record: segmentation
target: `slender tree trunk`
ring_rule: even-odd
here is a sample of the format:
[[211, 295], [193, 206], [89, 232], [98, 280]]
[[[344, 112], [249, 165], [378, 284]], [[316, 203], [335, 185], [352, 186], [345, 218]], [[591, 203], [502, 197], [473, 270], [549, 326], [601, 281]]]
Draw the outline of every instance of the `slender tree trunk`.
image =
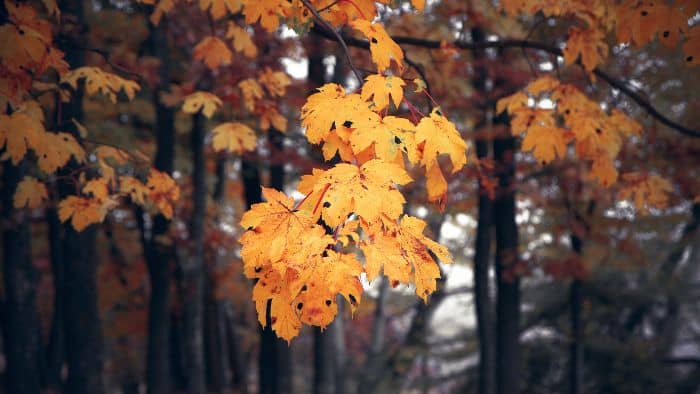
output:
[[[473, 274], [474, 278], [474, 293], [477, 321], [477, 326], [479, 341], [479, 378], [478, 389], [480, 394], [493, 394], [495, 385], [495, 366], [493, 308], [490, 291], [489, 278], [493, 213], [493, 202], [487, 191], [480, 183], [479, 188], [479, 200], [477, 232], [476, 236]], [[476, 152], [479, 159], [488, 158], [489, 143], [484, 140], [476, 140]]]
[[235, 311], [232, 305], [228, 304], [226, 308], [226, 334], [228, 338], [227, 342], [229, 347], [229, 361], [233, 372], [232, 385], [234, 389], [243, 394], [248, 393], [248, 374], [247, 361], [238, 341], [239, 336], [237, 331]]
[[[570, 350], [569, 378], [570, 382], [570, 394], [582, 394], [583, 372], [583, 343], [581, 313], [582, 296], [581, 279], [574, 279], [570, 286], [569, 298], [570, 312], [571, 337]], [[576, 251], [575, 243], [571, 243]], [[572, 241], [576, 238], [572, 236]], [[578, 243], [580, 246], [580, 239]]]
[[13, 209], [13, 196], [18, 184], [24, 176], [23, 165], [15, 166], [5, 160], [2, 175], [3, 258], [2, 262], [4, 295], [2, 314], [4, 352], [7, 361], [6, 386], [8, 393], [28, 394], [38, 393], [40, 389], [40, 362], [39, 358], [41, 348], [39, 318], [35, 308], [37, 273], [31, 258], [31, 234], [26, 211]]
[[63, 227], [58, 217], [57, 210], [53, 208], [48, 210], [46, 214], [49, 228], [49, 243], [54, 292], [53, 307], [53, 313], [47, 352], [46, 383], [47, 388], [56, 391], [60, 391], [63, 384], [62, 379], [62, 371], [65, 359], [65, 334], [63, 298], [64, 292], [64, 283], [65, 279], [63, 257]]
[[192, 194], [193, 204], [189, 226], [189, 250], [183, 253], [180, 263], [182, 279], [181, 293], [183, 312], [184, 353], [187, 376], [187, 388], [189, 393], [195, 394], [206, 393], [206, 387], [203, 333], [203, 311], [204, 261], [203, 257], [204, 239], [204, 226], [206, 203], [206, 172], [204, 156], [204, 141], [205, 127], [203, 115], [198, 113], [193, 116], [190, 146], [192, 154]]
[[318, 327], [313, 327], [314, 341], [314, 375], [313, 390], [314, 394], [331, 394], [335, 393], [334, 358], [330, 350], [333, 349], [333, 336], [329, 335]]
[[[225, 300], [216, 299], [214, 278], [215, 269], [225, 265], [223, 258], [219, 256], [218, 249], [210, 250], [210, 255], [214, 256], [214, 264], [210, 264], [206, 277], [206, 289], [204, 297], [205, 307], [205, 339], [206, 349], [207, 383], [210, 392], [220, 392], [229, 387], [230, 377], [230, 367], [229, 362], [230, 358], [227, 353], [229, 349], [226, 329]], [[226, 158], [222, 156], [216, 160], [216, 182], [212, 196], [215, 203], [220, 206], [223, 202], [226, 179]]]
[[[149, 394], [166, 394], [171, 392], [170, 371], [170, 319], [169, 304], [171, 280], [171, 268], [175, 258], [172, 246], [161, 240], [167, 235], [171, 221], [159, 213], [153, 217], [153, 223], [148, 237], [143, 236], [143, 247], [149, 275], [151, 294], [150, 292], [148, 319], [148, 337], [146, 367], [147, 390]], [[152, 99], [156, 112], [156, 152], [154, 164], [155, 168], [167, 174], [172, 174], [174, 168], [175, 142], [174, 111], [160, 102], [160, 93], [167, 88], [170, 72], [169, 67], [168, 42], [166, 34], [168, 21], [164, 18], [157, 27], [149, 24], [150, 34], [150, 52], [161, 61], [159, 81], [153, 92]]]
[[[493, 225], [493, 201], [487, 189], [480, 182], [479, 187], [479, 198], [478, 219], [473, 270], [474, 294], [479, 342], [479, 361], [478, 394], [493, 394], [495, 390], [495, 339], [493, 309], [493, 302], [491, 297], [489, 272], [491, 267], [491, 256]], [[473, 52], [476, 65], [472, 84], [485, 100], [479, 104], [479, 108], [483, 113], [481, 122], [477, 126], [477, 130], [492, 125], [491, 114], [495, 104], [488, 87], [487, 82], [489, 78], [487, 67], [485, 63], [486, 58], [484, 50], [478, 50]], [[482, 136], [476, 141], [476, 156], [481, 160], [489, 157], [491, 141]], [[471, 29], [472, 42], [484, 42], [486, 37], [482, 28], [478, 26]]]
[[[102, 352], [102, 337], [97, 299], [97, 268], [99, 263], [96, 251], [96, 226], [92, 225], [80, 232], [76, 231], [69, 222], [64, 227], [63, 253], [64, 283], [64, 317], [66, 358], [68, 370], [68, 376], [65, 388], [66, 392], [73, 394], [95, 394], [103, 392], [102, 369], [103, 365]], [[70, 102], [62, 105], [60, 124], [64, 130], [71, 132], [76, 138], [80, 139], [78, 131], [73, 123], [73, 119], [80, 122], [83, 118], [82, 95], [83, 87], [81, 83], [72, 94]], [[68, 43], [66, 47], [66, 60], [72, 68], [84, 65], [84, 53], [81, 49], [80, 37], [66, 36]], [[78, 24], [84, 26], [83, 2], [76, 0], [69, 0], [61, 4], [62, 11], [75, 16]], [[73, 184], [62, 182], [59, 193], [63, 197], [74, 192]], [[70, 164], [65, 171], [70, 171], [74, 164]]]
[[496, 244], [497, 304], [497, 345], [496, 370], [499, 394], [516, 394], [520, 392], [520, 346], [519, 342], [520, 328], [520, 281], [514, 270], [519, 258], [518, 251], [518, 231], [515, 219], [515, 192], [514, 188], [515, 162], [514, 154], [515, 140], [511, 137], [494, 140], [494, 154], [496, 170], [499, 180], [499, 187], [493, 208], [496, 239]]

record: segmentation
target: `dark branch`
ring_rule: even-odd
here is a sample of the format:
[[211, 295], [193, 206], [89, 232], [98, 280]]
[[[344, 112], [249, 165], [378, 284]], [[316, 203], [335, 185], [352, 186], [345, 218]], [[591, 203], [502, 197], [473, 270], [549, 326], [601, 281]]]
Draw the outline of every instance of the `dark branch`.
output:
[[[700, 138], [700, 130], [693, 129], [682, 125], [661, 114], [650, 102], [645, 99], [624, 81], [615, 78], [599, 68], [595, 68], [593, 72], [598, 77], [634, 101], [648, 113], [663, 124], [687, 136]], [[491, 48], [496, 49], [502, 49], [515, 48], [540, 50], [558, 56], [563, 56], [562, 50], [555, 46], [544, 43], [526, 40], [510, 39], [505, 40], [476, 42], [453, 41], [452, 45], [459, 49], [472, 51]], [[391, 37], [398, 44], [416, 46], [429, 49], [439, 49], [441, 45], [440, 41], [401, 36]], [[369, 49], [369, 45], [367, 41], [351, 37], [340, 37], [347, 45], [360, 48]], [[315, 28], [311, 31], [329, 40], [339, 40], [322, 29]]]
[[[315, 8], [310, 4], [308, 0], [301, 0], [304, 5], [312, 14], [317, 23], [323, 27], [331, 37], [341, 45], [349, 65], [357, 79], [360, 86], [363, 84], [363, 77], [361, 73], [354, 65], [348, 47], [345, 42], [343, 36], [335, 30], [326, 22]], [[317, 30], [322, 30], [315, 27], [313, 28]]]

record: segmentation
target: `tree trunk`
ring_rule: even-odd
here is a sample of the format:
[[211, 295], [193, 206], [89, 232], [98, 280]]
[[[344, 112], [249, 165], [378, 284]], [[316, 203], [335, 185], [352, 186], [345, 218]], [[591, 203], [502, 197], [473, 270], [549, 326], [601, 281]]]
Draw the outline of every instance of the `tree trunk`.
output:
[[520, 302], [519, 278], [515, 269], [518, 262], [518, 231], [515, 219], [515, 192], [514, 187], [515, 163], [514, 150], [515, 140], [509, 137], [494, 140], [494, 151], [495, 165], [499, 181], [499, 188], [493, 205], [496, 240], [496, 245], [497, 305], [497, 344], [496, 371], [499, 394], [518, 394], [520, 389], [520, 346], [519, 342]]
[[46, 373], [46, 384], [47, 388], [59, 392], [63, 384], [61, 375], [65, 360], [65, 333], [63, 300], [65, 279], [63, 257], [63, 227], [58, 217], [57, 210], [53, 208], [48, 210], [46, 214], [49, 228], [49, 243], [54, 292], [53, 307], [53, 313], [47, 352]]
[[[148, 238], [144, 237], [143, 247], [148, 270], [151, 291], [149, 300], [148, 323], [148, 337], [146, 367], [147, 390], [149, 394], [166, 394], [171, 392], [170, 371], [170, 319], [169, 304], [171, 280], [171, 267], [175, 259], [173, 247], [160, 240], [168, 233], [171, 221], [159, 213], [153, 217], [153, 224]], [[153, 92], [152, 99], [156, 112], [156, 151], [154, 167], [158, 170], [171, 175], [174, 169], [175, 141], [174, 111], [160, 102], [160, 93], [165, 89], [170, 78], [167, 32], [167, 20], [164, 18], [157, 27], [149, 24], [151, 53], [161, 61], [159, 81]]]
[[[215, 248], [209, 251], [215, 264], [208, 265], [208, 271], [206, 277], [206, 289], [204, 297], [205, 307], [205, 333], [206, 355], [207, 385], [210, 392], [220, 392], [228, 388], [231, 380], [229, 362], [230, 358], [227, 353], [229, 349], [226, 322], [225, 308], [226, 300], [216, 299], [214, 277], [216, 268], [224, 267], [226, 263]], [[216, 159], [216, 181], [212, 195], [213, 201], [220, 206], [223, 202], [226, 183], [226, 158], [222, 156]]]
[[[479, 198], [478, 219], [473, 270], [474, 294], [479, 344], [478, 394], [493, 394], [495, 387], [495, 344], [493, 314], [493, 303], [491, 298], [489, 273], [490, 269], [493, 225], [493, 201], [487, 189], [480, 182], [479, 187]], [[485, 55], [484, 50], [478, 50], [473, 53], [477, 64], [472, 82], [474, 89], [480, 92], [485, 99], [479, 106], [483, 114], [481, 122], [477, 125], [477, 129], [491, 125], [490, 117], [494, 104], [487, 87], [488, 71], [484, 63]], [[482, 136], [476, 140], [476, 153], [479, 160], [489, 158], [490, 142]], [[481, 27], [474, 27], [471, 31], [473, 42], [485, 42], [485, 35]]]
[[[479, 200], [477, 232], [476, 236], [473, 274], [474, 286], [474, 294], [479, 342], [479, 374], [478, 393], [483, 394], [490, 394], [494, 392], [495, 383], [494, 379], [495, 367], [493, 308], [490, 291], [489, 278], [491, 251], [491, 243], [493, 216], [493, 202], [484, 187], [480, 183], [479, 188]], [[480, 159], [488, 158], [489, 142], [484, 140], [476, 140], [476, 155]]]
[[17, 186], [24, 176], [23, 165], [15, 166], [8, 161], [4, 162], [2, 176], [2, 205], [4, 226], [3, 231], [3, 259], [2, 263], [4, 292], [2, 315], [4, 351], [7, 363], [6, 376], [6, 388], [8, 393], [31, 394], [39, 392], [40, 361], [39, 357], [41, 348], [39, 318], [35, 308], [37, 273], [31, 258], [31, 234], [26, 210], [14, 210], [13, 205], [13, 196]]
[[204, 156], [204, 141], [205, 127], [203, 114], [199, 113], [192, 117], [191, 139], [190, 144], [193, 167], [191, 176], [192, 182], [192, 201], [193, 205], [189, 225], [189, 250], [183, 252], [180, 261], [180, 268], [182, 277], [181, 288], [181, 295], [183, 311], [184, 356], [187, 375], [187, 388], [189, 393], [195, 394], [206, 393], [206, 388], [203, 331], [203, 311], [204, 261], [203, 257], [204, 237], [204, 226], [206, 203], [206, 172]]
[[314, 343], [314, 371], [313, 394], [333, 394], [335, 391], [335, 384], [334, 365], [335, 361], [331, 351], [334, 346], [333, 341], [333, 337], [330, 333], [321, 331], [320, 327], [313, 327]]

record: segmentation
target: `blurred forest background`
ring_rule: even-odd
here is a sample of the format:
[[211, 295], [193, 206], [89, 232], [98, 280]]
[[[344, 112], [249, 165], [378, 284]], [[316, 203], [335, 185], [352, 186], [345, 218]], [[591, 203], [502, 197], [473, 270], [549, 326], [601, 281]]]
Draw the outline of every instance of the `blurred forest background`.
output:
[[[57, 201], [66, 194], [63, 172], [49, 179], [49, 199], [33, 210], [13, 208], [14, 187], [21, 176], [37, 172], [26, 162], [16, 167], [5, 159], [2, 172], [2, 248], [0, 392], [7, 394], [46, 392], [85, 393], [414, 393], [693, 393], [700, 385], [700, 140], [691, 129], [700, 127], [700, 82], [696, 60], [655, 40], [641, 48], [609, 39], [611, 51], [601, 69], [625, 86], [626, 92], [599, 75], [592, 78], [579, 66], [566, 66], [557, 51], [565, 40], [572, 19], [506, 15], [495, 1], [429, 0], [423, 12], [416, 12], [407, 0], [377, 5], [378, 17], [406, 52], [406, 80], [421, 79], [480, 160], [448, 178], [448, 197], [436, 205], [427, 201], [423, 180], [404, 187], [408, 213], [428, 221], [430, 236], [450, 248], [456, 263], [443, 267], [438, 289], [425, 304], [407, 287], [379, 279], [369, 284], [359, 310], [351, 317], [346, 307], [326, 330], [307, 327], [289, 344], [259, 326], [251, 296], [252, 282], [243, 276], [238, 243], [241, 214], [261, 199], [261, 185], [284, 190], [293, 197], [300, 176], [326, 164], [319, 148], [308, 143], [299, 122], [299, 110], [313, 90], [330, 81], [354, 90], [358, 84], [334, 35], [322, 27], [282, 25], [271, 33], [258, 25], [246, 25], [238, 12], [215, 15], [208, 2], [180, 2], [155, 25], [150, 21], [154, 5], [120, 0], [61, 0], [60, 22], [52, 22], [56, 42], [71, 67], [98, 66], [142, 86], [133, 100], [76, 95], [71, 102], [46, 113], [47, 127], [80, 133], [85, 147], [112, 146], [171, 175], [181, 191], [170, 218], [124, 202], [102, 220], [80, 232], [58, 219]], [[643, 125], [643, 133], [624, 141], [616, 164], [620, 171], [658, 174], [673, 185], [663, 208], [640, 206], [619, 197], [617, 186], [605, 188], [587, 178], [584, 164], [570, 156], [543, 166], [530, 154], [517, 151], [520, 141], [510, 135], [507, 116], [495, 112], [496, 101], [523, 88], [530, 80], [549, 73], [580, 88], [604, 108], [619, 108]], [[212, 150], [210, 131], [219, 122], [242, 121], [256, 131], [257, 150], [240, 154]], [[220, 110], [211, 118], [181, 111], [183, 98], [195, 91], [208, 91], [221, 98]], [[194, 48], [204, 37], [217, 35], [229, 48], [212, 70]], [[373, 69], [364, 40], [345, 28], [351, 58], [360, 71]], [[553, 48], [554, 52], [531, 46], [477, 45], [518, 38]], [[425, 95], [413, 93], [410, 103], [426, 115], [435, 104]], [[629, 92], [661, 114], [689, 128], [686, 134], [664, 123]], [[133, 159], [113, 166], [121, 174], [136, 173]], [[699, 36], [700, 13], [688, 16], [689, 30]], [[214, 2], [212, 7], [234, 7], [236, 1]], [[467, 43], [465, 49], [450, 45], [452, 41]], [[500, 260], [510, 250], [510, 264]], [[7, 5], [1, 16], [9, 24]], [[102, 160], [93, 152], [87, 161]], [[398, 113], [414, 112], [400, 105]]]

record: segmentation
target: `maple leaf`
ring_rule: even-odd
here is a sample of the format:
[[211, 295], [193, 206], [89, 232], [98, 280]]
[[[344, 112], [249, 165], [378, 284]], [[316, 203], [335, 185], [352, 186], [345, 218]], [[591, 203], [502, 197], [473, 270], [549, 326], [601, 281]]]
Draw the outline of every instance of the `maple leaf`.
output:
[[83, 187], [82, 192], [87, 195], [92, 194], [92, 197], [99, 202], [103, 202], [109, 198], [109, 189], [107, 180], [103, 178], [90, 179]]
[[141, 181], [134, 177], [128, 176], [122, 176], [119, 180], [119, 189], [120, 193], [124, 194], [129, 196], [133, 202], [137, 204], [142, 206], [146, 204], [146, 200], [149, 194], [149, 190], [147, 186], [142, 183]]
[[258, 80], [267, 90], [271, 96], [284, 96], [287, 86], [291, 84], [291, 81], [286, 73], [281, 71], [272, 71], [272, 68], [267, 67], [262, 71], [258, 74]]
[[0, 148], [4, 147], [5, 151], [2, 156], [2, 160], [11, 159], [12, 165], [17, 165], [26, 154], [29, 148], [39, 145], [45, 133], [43, 125], [40, 120], [24, 112], [15, 112], [10, 115], [0, 115]]
[[13, 199], [13, 206], [16, 208], [22, 208], [26, 207], [32, 209], [39, 207], [44, 200], [48, 199], [48, 192], [44, 183], [38, 181], [36, 178], [25, 176], [22, 181], [18, 183]]
[[408, 119], [390, 116], [382, 118], [378, 115], [373, 113], [353, 123], [355, 131], [350, 134], [349, 139], [353, 153], [358, 154], [373, 145], [376, 158], [389, 162], [394, 161], [401, 152], [405, 152], [410, 162], [414, 164], [418, 162], [418, 151], [415, 140], [415, 126]]
[[286, 132], [287, 126], [287, 118], [280, 114], [276, 107], [273, 105], [265, 104], [258, 107], [255, 112], [260, 118], [260, 130], [268, 130], [272, 126], [276, 130], [283, 133]]
[[392, 58], [400, 70], [404, 68], [403, 63], [404, 55], [401, 48], [386, 32], [381, 24], [373, 23], [363, 19], [358, 19], [351, 22], [350, 25], [361, 32], [367, 37], [370, 47], [370, 53], [373, 61], [377, 66], [379, 74], [390, 67], [390, 63]]
[[395, 107], [398, 108], [403, 98], [403, 86], [405, 86], [405, 82], [400, 78], [392, 76], [385, 77], [382, 75], [371, 75], [366, 78], [366, 82], [362, 87], [361, 98], [366, 101], [372, 98], [375, 105], [374, 110], [378, 112], [389, 106], [389, 99], [392, 99]]
[[607, 187], [613, 184], [617, 181], [618, 173], [610, 156], [606, 154], [599, 154], [593, 158], [591, 168], [587, 178], [596, 180], [600, 184], [605, 187]]
[[239, 122], [227, 122], [219, 125], [212, 130], [213, 136], [212, 141], [212, 145], [215, 151], [219, 151], [226, 150], [232, 153], [241, 153], [254, 150], [256, 146], [256, 137], [254, 131], [246, 125]]
[[340, 126], [353, 123], [365, 118], [372, 117], [374, 113], [369, 108], [364, 100], [357, 94], [346, 95], [343, 87], [339, 85], [330, 83], [325, 85], [318, 89], [318, 93], [309, 96], [301, 111], [302, 126], [306, 129], [306, 136], [310, 143], [317, 144], [329, 137], [332, 131]]
[[619, 200], [633, 200], [636, 209], [643, 213], [648, 213], [649, 208], [663, 209], [667, 207], [669, 195], [673, 192], [673, 187], [669, 181], [657, 175], [652, 175], [636, 172], [626, 173], [621, 176], [623, 184], [618, 193]]
[[547, 164], [557, 158], [563, 158], [566, 152], [567, 143], [571, 140], [569, 133], [565, 130], [557, 127], [547, 126], [534, 126], [528, 129], [527, 134], [523, 140], [522, 147], [522, 151], [533, 151], [533, 155], [543, 164]]
[[446, 199], [447, 189], [448, 185], [440, 167], [435, 159], [432, 163], [427, 166], [426, 171], [426, 187], [428, 199], [430, 202], [443, 201]]
[[590, 29], [583, 30], [572, 26], [569, 30], [569, 38], [563, 51], [564, 60], [567, 65], [574, 64], [580, 56], [581, 62], [586, 70], [590, 73], [597, 67], [597, 65], [602, 63], [607, 56], [608, 47], [604, 40], [604, 33], [597, 29]]
[[58, 214], [61, 222], [65, 222], [70, 218], [72, 226], [79, 232], [82, 231], [91, 224], [102, 222], [108, 211], [100, 200], [75, 196], [69, 196], [59, 202], [58, 209]]
[[498, 100], [496, 106], [496, 112], [499, 114], [506, 110], [511, 114], [522, 108], [528, 108], [528, 104], [529, 98], [525, 93], [521, 92], [517, 92], [510, 96], [505, 97]]
[[284, 0], [269, 0], [267, 1], [246, 1], [243, 8], [243, 12], [246, 24], [252, 24], [260, 20], [260, 24], [269, 32], [273, 32], [279, 26], [280, 20], [290, 10], [290, 3]]
[[[551, 91], [558, 87], [560, 83], [558, 79], [554, 78], [550, 75], [545, 75], [529, 83], [526, 88], [527, 91], [536, 96], [538, 96], [543, 93]], [[528, 100], [526, 96], [520, 92], [521, 96], [517, 96], [517, 103], [518, 104], [514, 103], [514, 108], [508, 108], [509, 112], [512, 112], [520, 107], [524, 107], [527, 106], [527, 102]], [[515, 98], [511, 98], [511, 100], [516, 100]]]
[[417, 145], [424, 144], [421, 163], [427, 167], [441, 154], [448, 154], [452, 164], [452, 172], [453, 174], [460, 170], [466, 163], [466, 153], [467, 145], [455, 127], [454, 124], [443, 116], [438, 109], [434, 109], [428, 117], [423, 117], [416, 127], [415, 141]]
[[286, 271], [282, 274], [279, 272], [268, 267], [265, 271], [261, 271], [263, 275], [259, 279], [254, 286], [252, 297], [255, 303], [259, 322], [263, 328], [267, 326], [268, 303], [270, 310], [270, 321], [272, 328], [278, 337], [285, 339], [289, 342], [293, 338], [299, 334], [302, 324], [292, 306], [293, 296], [299, 289], [292, 289], [292, 285], [295, 281], [297, 272], [293, 270]]
[[81, 163], [85, 161], [85, 153], [82, 147], [72, 134], [61, 132], [56, 133], [50, 132], [45, 132], [37, 144], [34, 148], [37, 158], [39, 168], [47, 174], [51, 174], [68, 163], [72, 157], [76, 162]]
[[244, 97], [244, 104], [246, 108], [250, 111], [254, 110], [256, 105], [256, 101], [263, 97], [263, 93], [262, 88], [258, 82], [255, 79], [249, 78], [237, 83], [242, 92]]
[[344, 222], [351, 213], [355, 213], [366, 221], [375, 221], [383, 215], [395, 219], [402, 213], [405, 200], [403, 196], [393, 185], [403, 185], [413, 181], [404, 169], [395, 164], [376, 159], [367, 162], [360, 167], [352, 164], [341, 163], [328, 170], [322, 170], [314, 169], [312, 175], [306, 175], [302, 177], [298, 188], [300, 192], [309, 195], [301, 207], [314, 207], [310, 211], [315, 212], [320, 205], [321, 215], [325, 223], [334, 228]]
[[139, 84], [134, 81], [124, 79], [114, 74], [105, 71], [97, 67], [80, 67], [69, 72], [61, 78], [61, 83], [69, 84], [75, 91], [78, 87], [78, 82], [83, 78], [85, 82], [85, 92], [89, 95], [93, 95], [99, 92], [109, 98], [112, 103], [116, 103], [117, 94], [123, 90], [130, 101], [135, 97], [136, 92], [140, 90]]
[[212, 93], [202, 91], [198, 91], [185, 97], [182, 107], [183, 112], [191, 114], [195, 114], [201, 110], [204, 115], [208, 118], [211, 118], [216, 111], [221, 107], [222, 103], [221, 99]]
[[204, 11], [209, 10], [215, 21], [221, 18], [226, 15], [227, 11], [232, 14], [237, 13], [241, 8], [243, 4], [243, 0], [200, 0], [199, 3], [200, 10]]
[[226, 38], [233, 40], [233, 47], [236, 52], [242, 52], [247, 58], [253, 58], [257, 56], [258, 50], [252, 39], [250, 34], [245, 29], [238, 26], [232, 22], [229, 22]]
[[306, 279], [292, 304], [301, 321], [306, 324], [318, 326], [324, 328], [331, 323], [337, 314], [338, 308], [335, 295], [340, 294], [344, 296], [354, 313], [361, 300], [361, 294], [363, 290], [359, 277], [363, 270], [362, 266], [353, 254], [339, 253], [328, 249], [325, 256], [316, 260], [316, 264], [303, 275]]
[[209, 69], [214, 70], [221, 66], [225, 66], [231, 64], [232, 58], [232, 53], [224, 41], [223, 41], [217, 37], [209, 36], [201, 40], [193, 49], [193, 56], [195, 60], [203, 61]]
[[180, 194], [180, 190], [177, 184], [170, 176], [163, 172], [153, 169], [152, 169], [146, 184], [149, 190], [148, 199], [153, 202], [163, 216], [169, 219], [172, 218], [173, 212], [173, 203], [179, 199]]
[[376, 278], [382, 270], [394, 286], [399, 283], [414, 283], [416, 287], [416, 294], [426, 302], [430, 294], [436, 290], [436, 279], [440, 278], [440, 269], [430, 253], [431, 251], [442, 263], [452, 263], [452, 258], [447, 248], [426, 237], [423, 233], [427, 223], [419, 219], [405, 214], [398, 224], [385, 220], [383, 225], [375, 224], [368, 229], [370, 240], [361, 242], [360, 247], [366, 259], [365, 270], [370, 281]]

